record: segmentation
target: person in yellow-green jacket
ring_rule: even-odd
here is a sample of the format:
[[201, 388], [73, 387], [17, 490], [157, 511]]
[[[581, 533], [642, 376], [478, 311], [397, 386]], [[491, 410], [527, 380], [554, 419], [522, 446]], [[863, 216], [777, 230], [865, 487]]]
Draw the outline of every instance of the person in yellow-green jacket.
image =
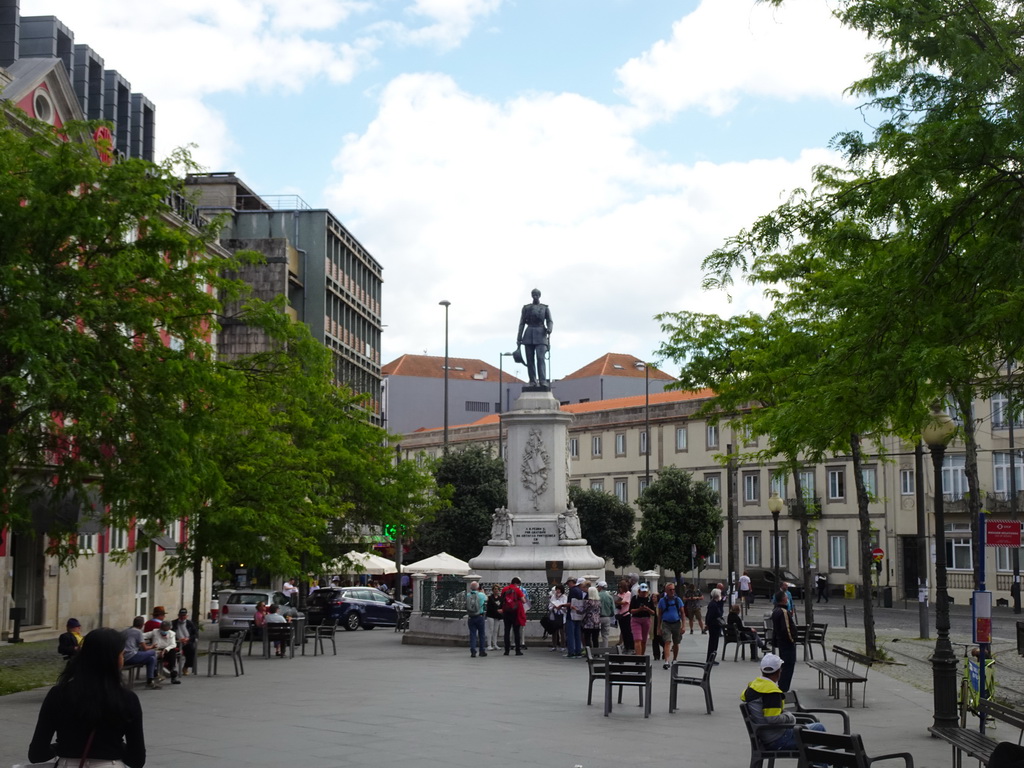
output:
[[[796, 750], [795, 730], [796, 720], [795, 714], [785, 711], [785, 694], [778, 685], [784, 662], [777, 654], [767, 653], [760, 661], [761, 676], [750, 682], [741, 696], [741, 700], [747, 703], [751, 719], [754, 725], [772, 725], [778, 728], [766, 728], [759, 731], [759, 737], [764, 747], [775, 750]], [[820, 723], [804, 723], [803, 727], [810, 730], [825, 731], [824, 726]]]

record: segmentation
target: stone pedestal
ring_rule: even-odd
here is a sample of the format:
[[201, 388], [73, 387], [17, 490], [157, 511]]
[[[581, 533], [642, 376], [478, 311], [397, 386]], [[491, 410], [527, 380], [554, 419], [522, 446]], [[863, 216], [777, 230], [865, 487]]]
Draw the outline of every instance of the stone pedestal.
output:
[[508, 434], [507, 468], [508, 506], [496, 511], [491, 539], [480, 554], [468, 562], [484, 584], [509, 582], [516, 575], [525, 583], [548, 583], [548, 570], [562, 571], [562, 578], [593, 572], [604, 573], [604, 559], [595, 555], [580, 534], [575, 510], [568, 507], [568, 480], [569, 474], [568, 427], [574, 417], [562, 411], [550, 391], [525, 391], [516, 401], [512, 410], [501, 417]]

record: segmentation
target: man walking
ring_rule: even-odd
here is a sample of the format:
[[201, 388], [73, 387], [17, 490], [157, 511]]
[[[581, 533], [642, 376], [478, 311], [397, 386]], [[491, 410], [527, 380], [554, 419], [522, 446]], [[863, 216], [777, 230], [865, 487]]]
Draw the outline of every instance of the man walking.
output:
[[474, 581], [469, 584], [469, 590], [466, 595], [466, 604], [469, 633], [469, 644], [472, 658], [476, 658], [478, 649], [481, 657], [487, 657], [486, 647], [485, 630], [486, 596], [480, 591], [478, 582]]
[[663, 669], [669, 669], [669, 648], [672, 644], [672, 661], [677, 661], [679, 648], [681, 642], [682, 628], [683, 602], [676, 594], [674, 583], [668, 582], [665, 587], [664, 596], [658, 601], [658, 614], [661, 620], [661, 639], [663, 643]]
[[817, 602], [820, 603], [823, 598], [826, 603], [829, 601], [828, 586], [828, 576], [823, 572], [818, 572], [816, 577], [817, 595]]

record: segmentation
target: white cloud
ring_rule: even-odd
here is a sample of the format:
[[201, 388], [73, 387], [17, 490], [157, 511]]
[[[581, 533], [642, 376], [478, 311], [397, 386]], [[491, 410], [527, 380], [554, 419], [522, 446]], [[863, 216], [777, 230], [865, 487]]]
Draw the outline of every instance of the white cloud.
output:
[[864, 57], [872, 50], [863, 35], [840, 26], [824, 0], [788, 0], [780, 8], [747, 0], [703, 0], [697, 9], [674, 24], [671, 39], [659, 41], [638, 57], [628, 61], [617, 71], [623, 94], [652, 119], [696, 107], [718, 116], [732, 109], [743, 96], [760, 96], [791, 101], [805, 97], [840, 99], [846, 86], [869, 71]]
[[457, 47], [468, 36], [478, 21], [497, 12], [504, 0], [414, 0], [406, 11], [407, 16], [417, 19], [427, 19], [427, 24], [420, 26], [411, 26], [396, 22], [387, 24], [388, 31], [401, 42], [408, 45], [429, 45], [444, 51]]
[[[438, 74], [395, 78], [381, 93], [379, 115], [363, 134], [349, 136], [334, 163], [339, 179], [327, 192], [328, 204], [385, 266], [385, 359], [407, 352], [439, 351], [441, 322], [436, 302], [450, 299], [452, 354], [489, 358], [513, 344], [519, 308], [536, 284], [551, 303], [555, 321], [553, 356], [559, 376], [607, 351], [648, 353], [657, 346], [661, 333], [651, 318], [657, 312], [679, 309], [726, 310], [724, 296], [702, 292], [700, 262], [725, 239], [780, 202], [779, 191], [806, 184], [812, 166], [831, 157], [825, 150], [805, 151], [796, 161], [765, 160], [743, 163], [685, 165], [665, 162], [642, 149], [631, 136], [628, 122], [614, 110], [572, 94], [540, 94], [497, 104], [460, 90], [450, 78]], [[760, 298], [739, 286], [736, 306], [760, 305]]]

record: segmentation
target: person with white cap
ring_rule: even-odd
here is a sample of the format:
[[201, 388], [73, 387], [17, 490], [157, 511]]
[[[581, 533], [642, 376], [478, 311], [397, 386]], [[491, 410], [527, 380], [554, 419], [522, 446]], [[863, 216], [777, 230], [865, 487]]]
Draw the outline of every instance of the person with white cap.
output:
[[[761, 675], [750, 683], [741, 695], [741, 700], [747, 704], [753, 725], [779, 726], [766, 728], [759, 731], [760, 742], [766, 747], [773, 750], [792, 750], [797, 748], [794, 727], [797, 722], [795, 714], [785, 711], [785, 694], [778, 684], [784, 665], [783, 661], [777, 654], [767, 653], [761, 660], [760, 665]], [[822, 723], [803, 723], [803, 728], [819, 731], [825, 730]]]

